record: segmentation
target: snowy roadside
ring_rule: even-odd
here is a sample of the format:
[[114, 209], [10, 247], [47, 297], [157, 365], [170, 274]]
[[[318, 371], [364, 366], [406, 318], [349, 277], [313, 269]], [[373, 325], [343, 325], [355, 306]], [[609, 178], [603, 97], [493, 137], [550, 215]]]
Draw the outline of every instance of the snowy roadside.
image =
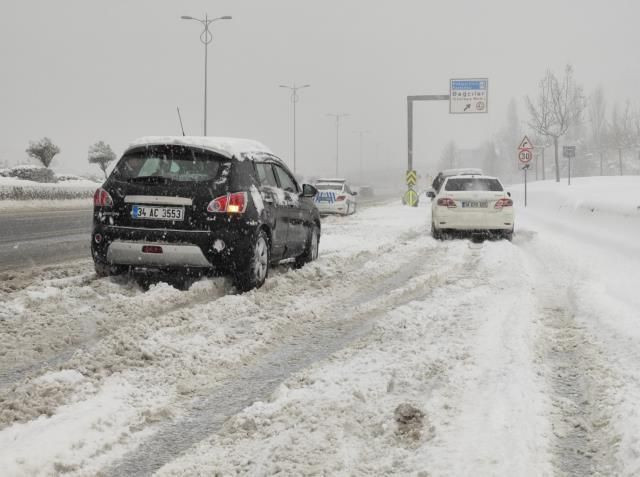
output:
[[35, 209], [40, 210], [53, 209], [90, 208], [92, 204], [92, 195], [100, 184], [95, 182], [83, 179], [63, 181], [55, 183], [42, 183], [10, 177], [0, 177], [0, 211], [11, 211], [25, 209]]
[[[577, 425], [584, 428], [595, 457], [601, 454], [604, 461], [614, 469], [604, 469], [604, 474], [633, 476], [640, 473], [640, 413], [638, 406], [640, 399], [640, 299], [637, 288], [640, 283], [640, 206], [640, 177], [579, 178], [572, 180], [571, 186], [549, 182], [531, 184], [529, 190], [529, 208], [521, 210], [518, 218], [523, 250], [540, 261], [537, 266], [546, 276], [545, 281], [556, 286], [554, 293], [560, 303], [556, 310], [567, 309], [576, 349], [587, 354], [578, 363], [581, 375], [577, 378], [587, 393], [574, 409], [580, 414]], [[522, 190], [516, 190], [514, 195], [522, 199]], [[613, 195], [600, 192], [617, 191]]]

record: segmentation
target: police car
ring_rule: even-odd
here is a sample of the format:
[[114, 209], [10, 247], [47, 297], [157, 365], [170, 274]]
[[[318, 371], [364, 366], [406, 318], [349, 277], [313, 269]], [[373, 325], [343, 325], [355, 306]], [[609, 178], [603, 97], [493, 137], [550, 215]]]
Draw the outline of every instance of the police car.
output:
[[334, 178], [336, 179], [320, 179], [314, 184], [318, 192], [315, 197], [314, 202], [318, 210], [322, 214], [334, 214], [349, 215], [356, 212], [357, 205], [356, 198], [357, 192], [352, 191], [347, 183], [346, 179]]

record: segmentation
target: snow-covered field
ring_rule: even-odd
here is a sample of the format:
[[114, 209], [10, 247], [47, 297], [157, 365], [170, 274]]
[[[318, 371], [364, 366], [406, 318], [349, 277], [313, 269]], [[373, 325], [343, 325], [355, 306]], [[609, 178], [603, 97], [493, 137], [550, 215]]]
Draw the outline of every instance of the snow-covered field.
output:
[[514, 242], [434, 241], [429, 234], [429, 207], [409, 208], [394, 202], [362, 210], [352, 217], [324, 219], [320, 259], [298, 271], [278, 267], [260, 290], [238, 296], [225, 279], [202, 280], [183, 292], [160, 282], [145, 292], [129, 279], [97, 279], [84, 260], [0, 276], [0, 468], [5, 475], [271, 475], [638, 475], [640, 471], [640, 250], [640, 177], [576, 179], [572, 187], [551, 182], [529, 184], [529, 208], [521, 207], [522, 189], [515, 188], [517, 224]]

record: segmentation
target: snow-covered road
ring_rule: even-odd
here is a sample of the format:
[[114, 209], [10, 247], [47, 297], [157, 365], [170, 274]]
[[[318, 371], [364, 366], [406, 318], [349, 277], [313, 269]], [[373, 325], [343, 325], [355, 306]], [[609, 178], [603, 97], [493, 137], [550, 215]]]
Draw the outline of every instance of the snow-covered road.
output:
[[[640, 471], [640, 297], [637, 292], [640, 281], [640, 215], [631, 207], [621, 212], [597, 201], [588, 204], [575, 194], [593, 195], [602, 185], [578, 181], [574, 197], [550, 182], [531, 185], [528, 210], [518, 209], [514, 243], [502, 241], [477, 244], [464, 240], [437, 242], [430, 237], [428, 204], [413, 210], [395, 203], [368, 208], [351, 217], [324, 219], [320, 260], [300, 270], [276, 269], [262, 289], [238, 296], [225, 279], [202, 280], [183, 292], [161, 283], [145, 291], [129, 280], [96, 279], [87, 260], [8, 274], [0, 282], [0, 468], [8, 475], [217, 475], [504, 475], [637, 475]], [[627, 198], [640, 207], [640, 180], [628, 184]]]

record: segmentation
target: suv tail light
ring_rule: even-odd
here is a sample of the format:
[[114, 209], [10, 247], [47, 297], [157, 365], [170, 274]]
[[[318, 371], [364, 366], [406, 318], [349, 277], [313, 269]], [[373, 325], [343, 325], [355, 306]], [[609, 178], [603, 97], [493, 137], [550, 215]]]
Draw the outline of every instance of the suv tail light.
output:
[[346, 199], [346, 196], [344, 195], [339, 195], [338, 197], [337, 195], [336, 201], [342, 201]]
[[211, 213], [228, 213], [232, 214], [239, 213], [243, 213], [246, 211], [247, 203], [247, 192], [238, 192], [221, 196], [213, 200], [208, 204], [207, 211]]
[[501, 198], [496, 202], [495, 207], [495, 208], [500, 209], [504, 207], [509, 207], [513, 206], [513, 202], [512, 199], [506, 198]]
[[442, 198], [438, 199], [437, 204], [439, 206], [445, 206], [449, 208], [457, 208], [456, 204], [454, 200], [450, 198]]
[[94, 206], [101, 207], [109, 207], [113, 205], [113, 201], [112, 198], [108, 192], [102, 188], [98, 188], [94, 194], [93, 202], [94, 200]]

